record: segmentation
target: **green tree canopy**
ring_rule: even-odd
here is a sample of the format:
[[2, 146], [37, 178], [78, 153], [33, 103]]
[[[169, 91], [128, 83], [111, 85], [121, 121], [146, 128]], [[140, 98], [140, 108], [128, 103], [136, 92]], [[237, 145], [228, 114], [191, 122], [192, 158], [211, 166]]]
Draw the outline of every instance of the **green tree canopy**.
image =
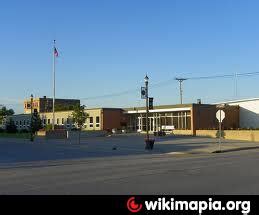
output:
[[42, 123], [42, 121], [39, 115], [40, 114], [34, 113], [32, 118], [31, 125], [31, 130], [34, 135], [39, 129], [43, 128]]
[[82, 127], [84, 124], [88, 116], [88, 114], [84, 111], [85, 107], [86, 106], [82, 106], [78, 105], [79, 106], [75, 106], [74, 111], [72, 113], [73, 120], [81, 131]]
[[82, 106], [78, 105], [78, 107], [77, 105], [72, 113], [73, 120], [76, 124], [79, 129], [79, 145], [80, 143], [80, 139], [82, 127], [84, 124], [88, 116], [88, 114], [84, 111], [85, 107], [84, 105]]
[[2, 124], [4, 117], [13, 115], [14, 114], [14, 110], [12, 109], [7, 109], [4, 105], [0, 110], [0, 124]]

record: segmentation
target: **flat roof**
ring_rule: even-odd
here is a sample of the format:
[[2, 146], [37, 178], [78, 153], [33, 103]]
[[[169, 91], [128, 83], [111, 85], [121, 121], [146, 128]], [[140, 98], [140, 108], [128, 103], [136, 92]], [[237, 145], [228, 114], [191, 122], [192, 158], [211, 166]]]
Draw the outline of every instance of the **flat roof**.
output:
[[[49, 97], [43, 98], [45, 97], [34, 97], [33, 100], [40, 100], [44, 99], [49, 100], [53, 100], [53, 98]], [[70, 100], [76, 101], [80, 101], [80, 99], [76, 99], [64, 98], [55, 98], [55, 100], [68, 100], [72, 101]], [[28, 98], [24, 100], [24, 102], [29, 101], [32, 99]]]
[[[174, 105], [162, 105], [154, 106], [153, 109], [161, 109], [176, 108], [190, 107], [193, 105], [191, 104], [176, 104]], [[142, 107], [137, 107], [123, 108], [125, 111], [143, 110], [144, 110], [147, 108], [144, 106]]]
[[[186, 104], [182, 104], [166, 105], [158, 105], [153, 107], [153, 109], [166, 109], [179, 108], [192, 107], [193, 105], [197, 105], [204, 106], [213, 105], [211, 104], [204, 104], [200, 103], [202, 104], [193, 103], [190, 103]], [[147, 108], [144, 106], [142, 107], [136, 107], [124, 108], [122, 109], [128, 111], [139, 110], [144, 110]]]
[[233, 100], [221, 102], [214, 103], [212, 104], [217, 104], [232, 103], [237, 103], [241, 102], [254, 101], [259, 100], [259, 98], [249, 98], [247, 99]]
[[87, 108], [84, 110], [101, 110], [99, 109], [108, 110], [125, 110], [122, 108], [112, 108], [98, 107], [100, 108], [97, 107], [95, 108]]

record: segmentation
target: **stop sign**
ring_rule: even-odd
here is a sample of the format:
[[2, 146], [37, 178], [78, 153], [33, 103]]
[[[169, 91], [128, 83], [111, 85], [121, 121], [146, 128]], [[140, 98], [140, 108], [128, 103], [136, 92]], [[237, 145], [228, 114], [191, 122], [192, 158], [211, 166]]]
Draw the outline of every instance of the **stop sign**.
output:
[[220, 123], [221, 122], [222, 122], [225, 117], [225, 112], [222, 110], [218, 110], [216, 113], [216, 117]]

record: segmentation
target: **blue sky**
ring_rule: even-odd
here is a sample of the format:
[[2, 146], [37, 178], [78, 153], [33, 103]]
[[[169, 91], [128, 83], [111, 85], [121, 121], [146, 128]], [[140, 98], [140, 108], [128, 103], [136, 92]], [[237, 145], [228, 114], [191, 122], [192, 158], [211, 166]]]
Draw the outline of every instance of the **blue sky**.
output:
[[[177, 76], [187, 77], [254, 72], [259, 72], [259, 30], [258, 26], [259, 12], [259, 1], [223, 0], [212, 1], [200, 0], [164, 0], [160, 1], [144, 0], [102, 0], [89, 1], [85, 0], [64, 1], [38, 0], [10, 0], [1, 2], [0, 9], [0, 25], [1, 29], [0, 58], [1, 83], [0, 88], [0, 104], [5, 104], [13, 108], [18, 112], [22, 112], [23, 107], [21, 101], [32, 93], [36, 96], [52, 96], [52, 41], [56, 38], [59, 55], [56, 67], [56, 95], [60, 98], [84, 98], [120, 92], [140, 88], [146, 73], [150, 77], [150, 85], [172, 79]], [[235, 79], [193, 80], [187, 80], [184, 84], [184, 102], [188, 103], [195, 102], [200, 97], [204, 103], [243, 98], [257, 97], [259, 76], [237, 78], [237, 94], [235, 94]], [[81, 101], [88, 107], [102, 106], [107, 107], [123, 107], [144, 105], [144, 101], [140, 99], [140, 94], [137, 90], [125, 95]], [[172, 84], [150, 89], [150, 96], [154, 96], [154, 104], [174, 104], [179, 102], [178, 83], [172, 80]]]

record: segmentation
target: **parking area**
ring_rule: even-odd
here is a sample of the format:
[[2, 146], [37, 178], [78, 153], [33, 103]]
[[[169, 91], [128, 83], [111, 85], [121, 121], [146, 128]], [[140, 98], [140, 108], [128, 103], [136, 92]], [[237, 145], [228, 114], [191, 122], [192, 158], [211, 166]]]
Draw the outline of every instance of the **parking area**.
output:
[[[100, 137], [82, 138], [80, 145], [76, 138], [67, 140], [57, 140], [51, 139], [47, 140], [43, 138], [38, 138], [33, 142], [24, 139], [2, 138], [0, 140], [0, 164], [11, 164], [23, 162], [45, 161], [79, 159], [118, 156], [141, 155], [168, 154], [182, 154], [209, 153], [218, 149], [217, 139], [209, 138], [181, 136], [172, 136], [172, 135], [161, 137], [155, 137], [155, 143], [153, 151], [145, 150], [144, 135], [134, 134], [126, 134], [124, 135], [119, 135], [107, 137]], [[224, 140], [222, 144], [221, 148], [244, 146], [251, 146], [259, 147], [258, 143], [250, 143], [239, 141]]]

